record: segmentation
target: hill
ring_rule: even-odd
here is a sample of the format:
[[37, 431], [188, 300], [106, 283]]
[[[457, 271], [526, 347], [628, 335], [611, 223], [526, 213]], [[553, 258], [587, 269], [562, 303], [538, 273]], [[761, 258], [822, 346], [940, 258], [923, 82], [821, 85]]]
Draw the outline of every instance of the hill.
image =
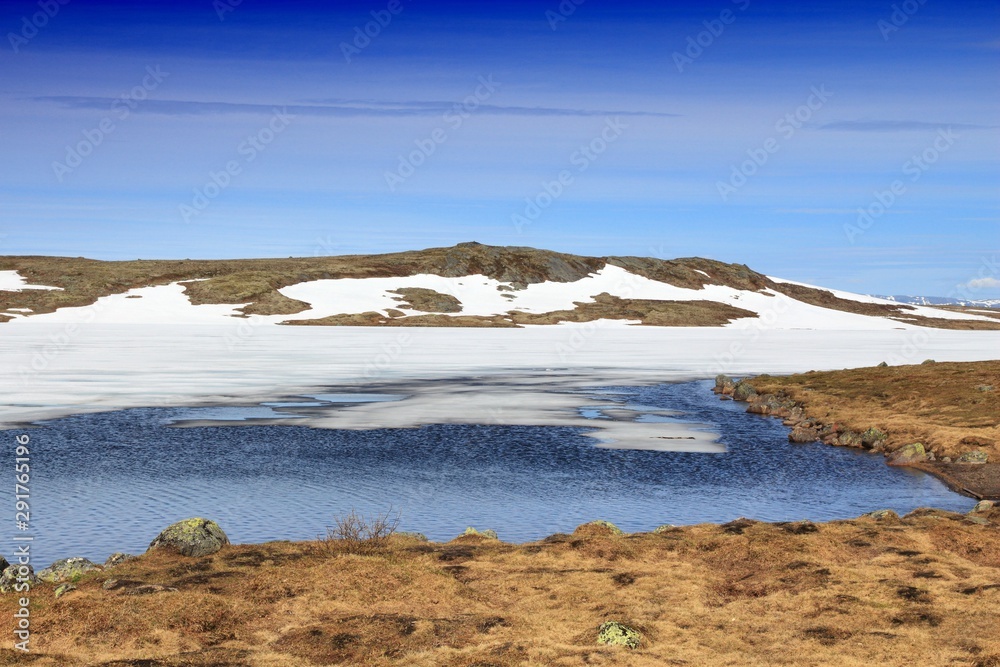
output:
[[222, 322], [223, 318], [256, 316], [271, 324], [317, 325], [514, 327], [527, 325], [610, 320], [653, 326], [720, 326], [758, 319], [781, 328], [904, 328], [908, 326], [1000, 330], [1000, 319], [987, 314], [909, 305], [805, 285], [766, 276], [745, 266], [701, 258], [663, 259], [625, 256], [589, 257], [523, 247], [501, 247], [464, 243], [451, 247], [387, 254], [285, 259], [104, 261], [59, 257], [0, 257], [0, 321], [41, 319], [54, 314], [94, 306], [110, 321]]

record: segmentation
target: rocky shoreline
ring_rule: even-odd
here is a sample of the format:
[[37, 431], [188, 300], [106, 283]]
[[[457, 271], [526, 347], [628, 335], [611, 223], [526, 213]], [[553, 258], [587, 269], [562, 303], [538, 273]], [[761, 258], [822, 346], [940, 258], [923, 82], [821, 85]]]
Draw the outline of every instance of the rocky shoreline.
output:
[[[783, 392], [771, 393], [758, 391], [759, 381], [769, 379], [766, 375], [750, 378], [739, 379], [720, 374], [715, 379], [713, 390], [720, 398], [748, 403], [747, 412], [782, 419], [784, 425], [790, 428], [788, 438], [791, 443], [804, 444], [818, 442], [829, 445], [856, 448], [883, 454], [888, 465], [912, 467], [934, 475], [955, 491], [979, 500], [1000, 500], [1000, 478], [996, 468], [999, 464], [989, 462], [989, 454], [978, 447], [973, 447], [953, 457], [920, 442], [890, 445], [890, 433], [873, 424], [862, 429], [848, 427], [845, 423], [836, 421], [825, 422], [814, 414], [807, 405], [793, 399]], [[856, 420], [863, 424], [863, 417]]]

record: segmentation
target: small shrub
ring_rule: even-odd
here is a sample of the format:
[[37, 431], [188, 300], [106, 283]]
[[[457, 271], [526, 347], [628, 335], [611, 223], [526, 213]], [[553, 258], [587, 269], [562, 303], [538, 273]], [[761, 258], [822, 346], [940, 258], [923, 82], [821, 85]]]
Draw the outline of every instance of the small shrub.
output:
[[327, 527], [325, 536], [321, 536], [319, 540], [321, 547], [329, 553], [369, 554], [381, 551], [386, 545], [391, 535], [395, 533], [400, 521], [400, 513], [390, 507], [387, 511], [367, 517], [353, 509], [345, 514], [335, 516], [333, 525]]

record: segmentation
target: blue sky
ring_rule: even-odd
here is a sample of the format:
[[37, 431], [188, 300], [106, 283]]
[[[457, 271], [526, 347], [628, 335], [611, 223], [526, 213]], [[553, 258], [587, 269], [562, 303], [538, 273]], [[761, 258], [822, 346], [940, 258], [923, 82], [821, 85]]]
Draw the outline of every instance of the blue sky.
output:
[[703, 256], [745, 264], [770, 274], [859, 292], [1000, 297], [1000, 88], [1000, 10], [994, 2], [868, 2], [789, 3], [746, 0], [692, 3], [582, 2], [448, 3], [425, 0], [283, 4], [253, 0], [123, 3], [41, 1], [0, 3], [0, 147], [1, 253], [85, 256], [105, 259], [293, 256], [405, 250], [468, 241], [541, 247], [593, 255]]

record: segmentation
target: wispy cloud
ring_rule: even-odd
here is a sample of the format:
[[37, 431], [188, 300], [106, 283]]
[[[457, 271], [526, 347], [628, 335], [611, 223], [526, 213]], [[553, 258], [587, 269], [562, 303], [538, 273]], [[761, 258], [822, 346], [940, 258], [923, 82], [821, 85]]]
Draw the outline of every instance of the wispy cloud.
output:
[[[215, 102], [184, 100], [146, 100], [132, 112], [177, 116], [248, 114], [270, 115], [277, 107], [294, 115], [330, 117], [388, 117], [437, 116], [463, 108], [463, 102], [445, 101], [420, 101], [390, 102], [363, 100], [318, 101], [308, 104], [271, 104]], [[575, 116], [579, 117], [610, 116], [679, 117], [679, 114], [651, 111], [512, 106], [481, 104], [475, 107], [476, 114], [526, 116]], [[118, 98], [75, 96], [40, 96], [29, 98], [33, 101], [54, 104], [64, 109], [81, 110], [108, 110]]]
[[984, 125], [961, 123], [930, 122], [907, 120], [846, 120], [813, 125], [812, 129], [837, 131], [874, 132], [899, 132], [937, 130], [945, 128], [964, 130], [977, 130], [994, 129], [1000, 126], [994, 125]]
[[1000, 280], [993, 277], [983, 277], [985, 278], [974, 279], [965, 284], [965, 287], [975, 290], [982, 289], [991, 289], [1000, 288]]
[[[809, 215], [858, 215], [858, 208], [851, 209], [845, 208], [781, 208], [775, 209], [775, 213], [784, 214]], [[904, 213], [912, 213], [912, 211], [906, 210], [890, 210], [885, 213], [901, 214]]]

